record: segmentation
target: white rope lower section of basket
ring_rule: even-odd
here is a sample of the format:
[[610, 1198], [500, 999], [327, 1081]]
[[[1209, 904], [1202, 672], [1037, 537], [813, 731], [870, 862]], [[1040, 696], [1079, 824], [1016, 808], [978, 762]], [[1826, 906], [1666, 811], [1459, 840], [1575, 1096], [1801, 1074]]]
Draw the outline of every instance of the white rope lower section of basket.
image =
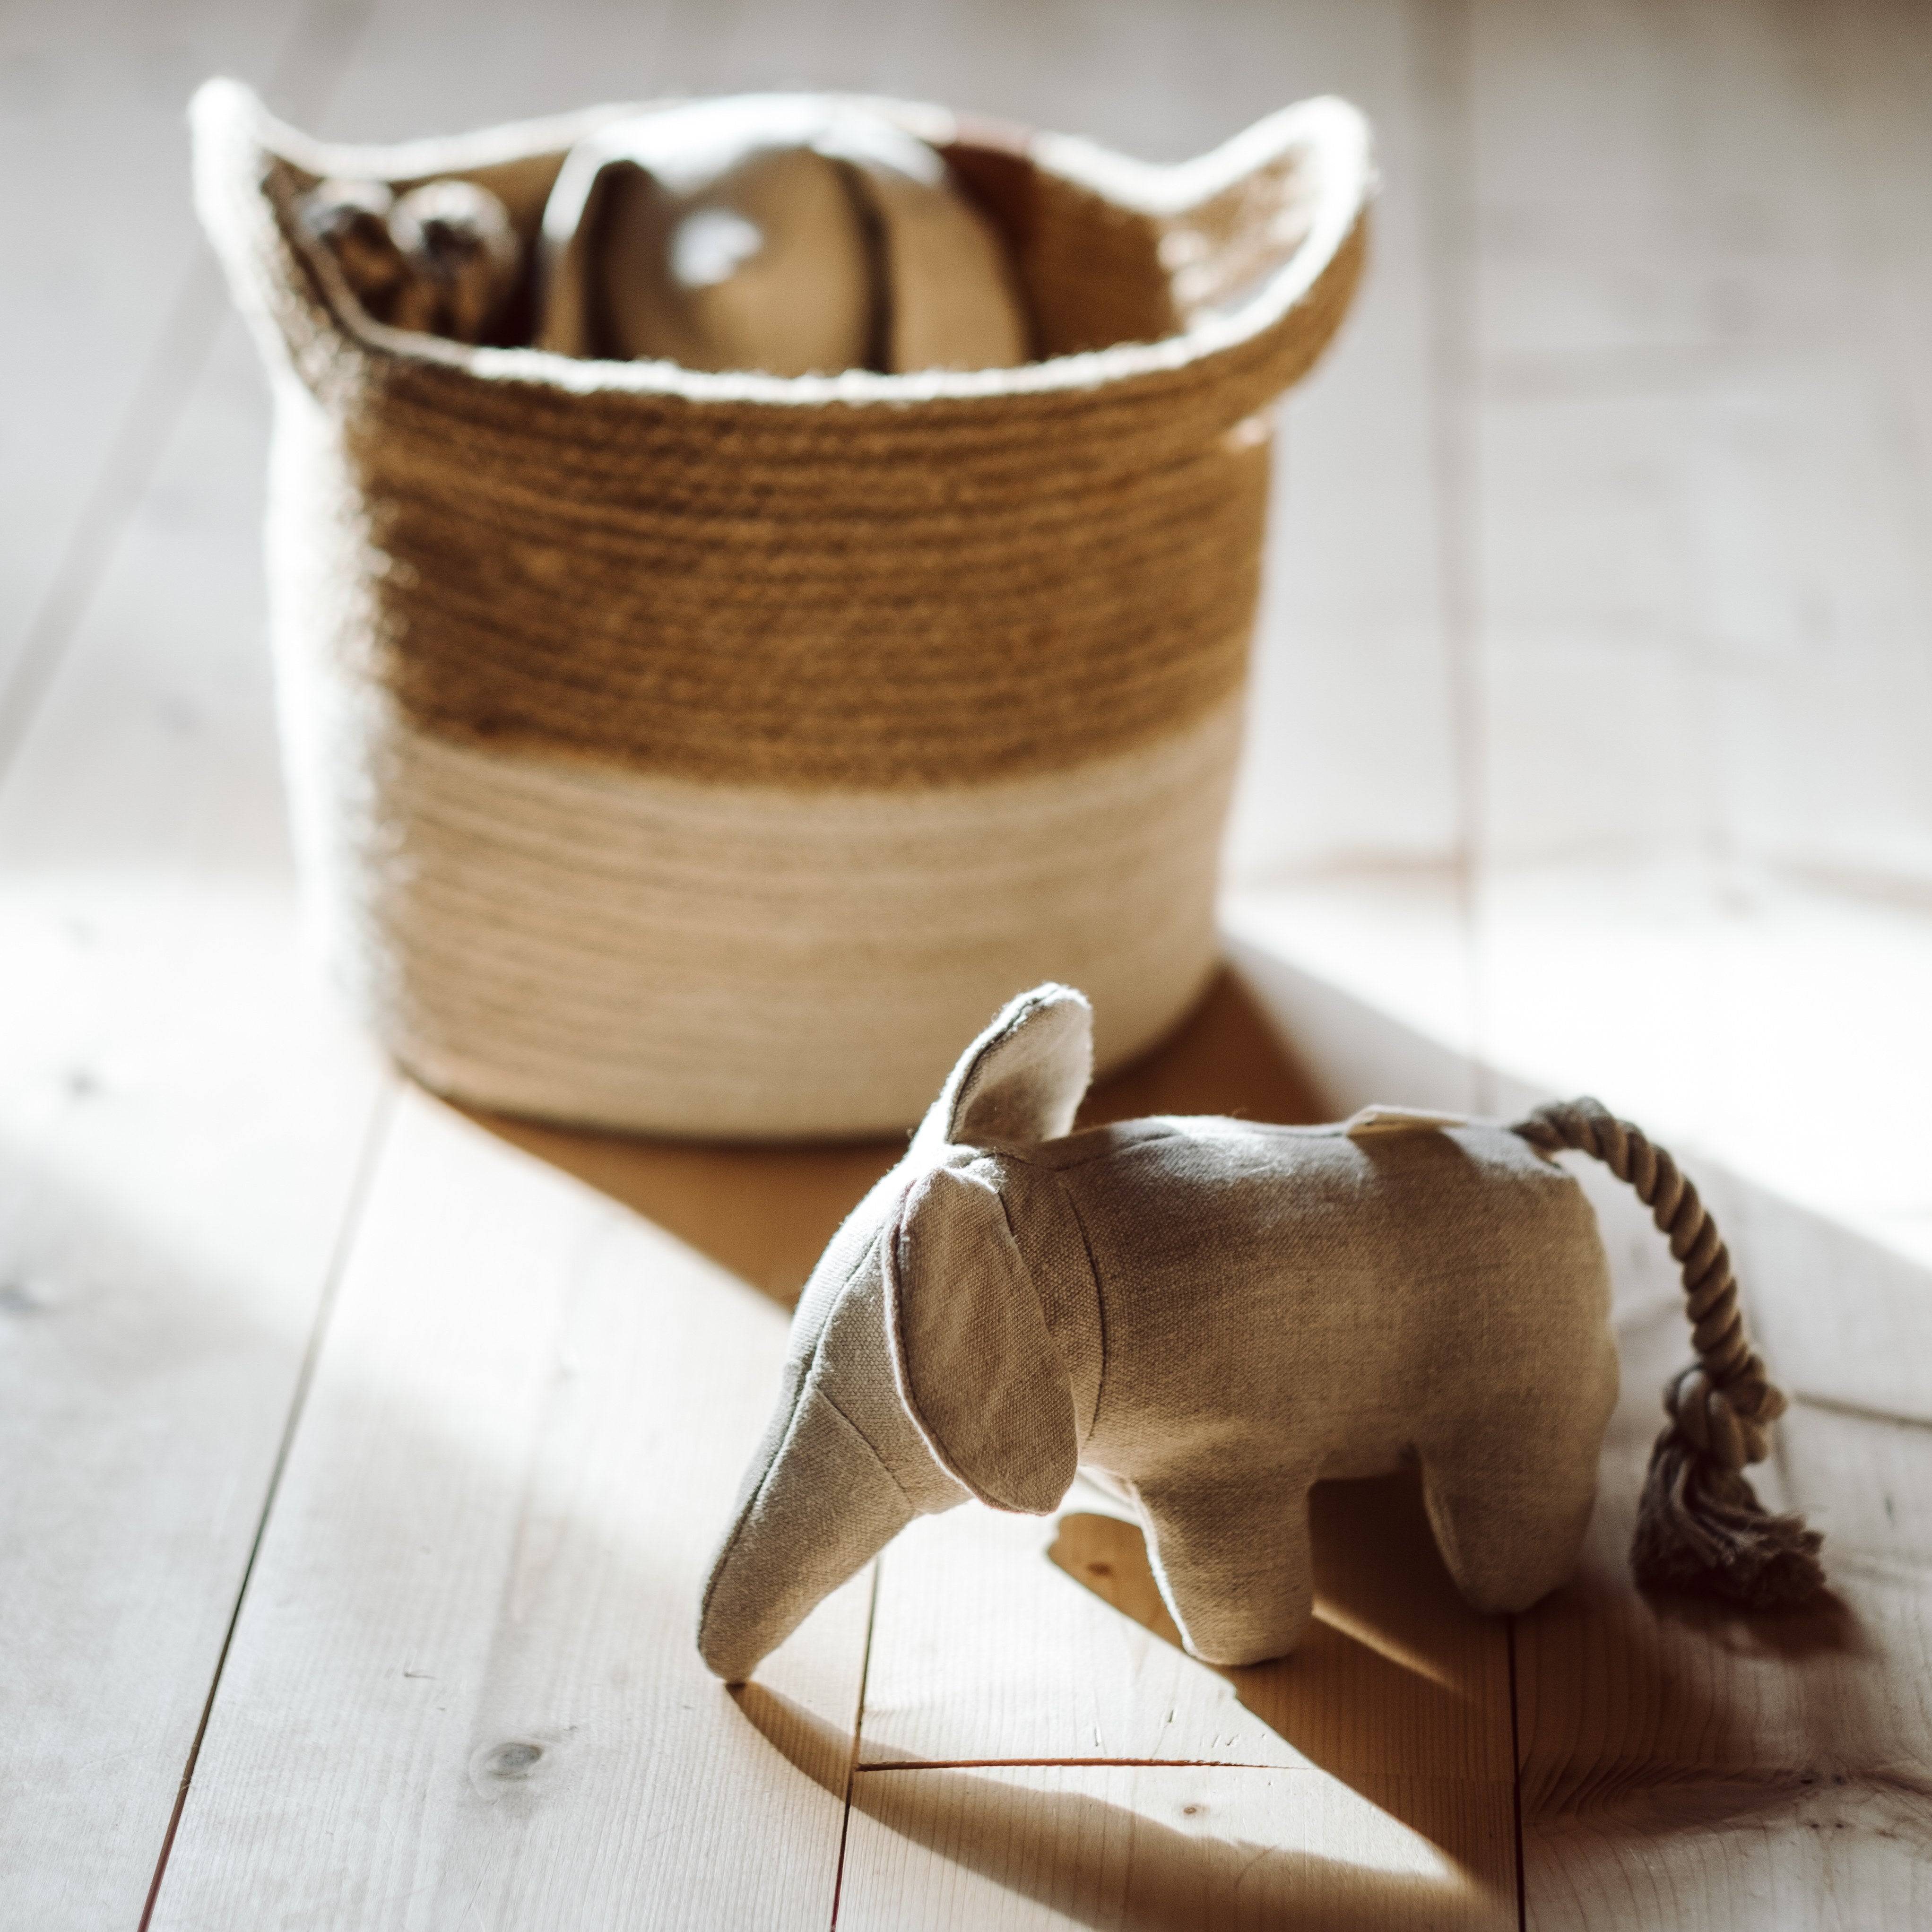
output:
[[733, 788], [475, 748], [411, 728], [382, 692], [296, 670], [284, 657], [283, 700], [299, 840], [323, 944], [338, 977], [397, 1058], [433, 1088], [479, 1106], [628, 1130], [739, 1138], [853, 1135], [908, 1126], [929, 1102], [961, 1047], [1012, 993], [1050, 977], [1079, 985], [1094, 1000], [1102, 1067], [1149, 1046], [1184, 1012], [1213, 968], [1217, 853], [1241, 725], [1238, 700], [1156, 743], [1062, 772], [926, 791], [866, 794]]

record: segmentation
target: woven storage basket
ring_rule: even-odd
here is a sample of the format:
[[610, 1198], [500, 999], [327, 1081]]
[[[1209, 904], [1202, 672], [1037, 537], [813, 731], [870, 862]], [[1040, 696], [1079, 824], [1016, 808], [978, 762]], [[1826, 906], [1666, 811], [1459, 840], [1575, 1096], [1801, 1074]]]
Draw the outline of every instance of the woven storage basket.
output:
[[938, 110], [871, 102], [941, 148], [1012, 241], [1042, 359], [1016, 370], [785, 379], [564, 358], [523, 347], [470, 347], [376, 324], [295, 230], [292, 200], [320, 176], [470, 177], [496, 192], [529, 243], [566, 148], [620, 108], [396, 148], [326, 148], [271, 121], [244, 88], [214, 82], [195, 105], [200, 207], [274, 374], [277, 412], [268, 525], [272, 631], [296, 836], [309, 897], [337, 972], [392, 1052], [430, 1086], [482, 1106], [614, 1128], [740, 1137], [862, 1133], [910, 1124], [986, 1016], [1017, 988], [1057, 976], [1094, 996], [1103, 1065], [1143, 1050], [1184, 1013], [1214, 965], [1214, 891], [1261, 562], [1271, 401], [1306, 370], [1345, 311], [1358, 270], [1371, 164], [1361, 116], [1338, 100], [1304, 103], [1180, 167], [1139, 165], [1067, 138], [974, 132]]

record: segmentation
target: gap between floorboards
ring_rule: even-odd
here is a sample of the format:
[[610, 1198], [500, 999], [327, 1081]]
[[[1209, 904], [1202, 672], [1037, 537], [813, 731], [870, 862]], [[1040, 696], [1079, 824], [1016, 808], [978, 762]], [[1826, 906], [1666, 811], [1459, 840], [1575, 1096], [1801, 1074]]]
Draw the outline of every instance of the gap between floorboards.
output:
[[198, 1723], [189, 1750], [139, 1922], [138, 1932], [148, 1932], [250, 1584], [309, 1394], [350, 1253], [395, 1114], [400, 1083], [392, 1075], [377, 1094], [340, 1228], [325, 1274], [320, 1296], [249, 1549]]

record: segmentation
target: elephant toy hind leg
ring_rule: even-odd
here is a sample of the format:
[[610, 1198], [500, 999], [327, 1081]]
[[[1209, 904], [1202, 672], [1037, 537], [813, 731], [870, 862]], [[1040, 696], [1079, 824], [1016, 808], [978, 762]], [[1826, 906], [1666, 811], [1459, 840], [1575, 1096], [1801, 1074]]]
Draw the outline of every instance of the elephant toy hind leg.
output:
[[1601, 1428], [1568, 1429], [1561, 1434], [1524, 1430], [1520, 1418], [1507, 1418], [1460, 1434], [1451, 1447], [1423, 1457], [1424, 1496], [1428, 1516], [1443, 1559], [1464, 1599], [1480, 1611], [1502, 1612], [1525, 1610], [1568, 1579], [1580, 1551], [1594, 1499]]
[[1579, 1554], [1594, 1503], [1600, 1454], [1620, 1383], [1617, 1347], [1610, 1324], [1610, 1274], [1593, 1212], [1574, 1184], [1552, 1190], [1546, 1182], [1516, 1207], [1516, 1253], [1500, 1255], [1478, 1313], [1481, 1347], [1466, 1342], [1454, 1373], [1438, 1377], [1435, 1402], [1418, 1409], [1414, 1446], [1422, 1462], [1424, 1500], [1438, 1547], [1462, 1596], [1476, 1609], [1496, 1612], [1522, 1610], [1568, 1580]]
[[1292, 1652], [1301, 1641], [1312, 1612], [1307, 1477], [1284, 1478], [1257, 1474], [1235, 1484], [1190, 1478], [1143, 1480], [1136, 1488], [1152, 1564], [1163, 1596], [1190, 1653], [1210, 1664], [1231, 1666], [1256, 1663]]

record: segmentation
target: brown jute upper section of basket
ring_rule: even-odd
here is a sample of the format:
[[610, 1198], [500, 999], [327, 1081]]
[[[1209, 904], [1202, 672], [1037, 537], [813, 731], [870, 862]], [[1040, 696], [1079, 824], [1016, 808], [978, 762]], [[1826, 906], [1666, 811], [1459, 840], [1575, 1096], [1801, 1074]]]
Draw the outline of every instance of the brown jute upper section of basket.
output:
[[[1231, 694], [1244, 679], [1262, 547], [1268, 454], [1262, 412], [1325, 344], [1352, 292], [1363, 248], [1359, 225], [1286, 322], [1208, 356], [1110, 381], [980, 395], [784, 404], [559, 384], [392, 350], [350, 326], [279, 221], [257, 254], [266, 307], [296, 368], [339, 432], [352, 488], [332, 542], [356, 578], [339, 644], [348, 664], [386, 686], [412, 723], [443, 736], [708, 780], [892, 790], [1064, 768], [1179, 730]], [[1124, 248], [1143, 248], [1150, 274], [1160, 237], [1150, 224], [1108, 254], [1106, 272], [1118, 282]], [[1072, 219], [1052, 201], [1028, 217], [1036, 236]], [[271, 160], [257, 192], [278, 200]]]

